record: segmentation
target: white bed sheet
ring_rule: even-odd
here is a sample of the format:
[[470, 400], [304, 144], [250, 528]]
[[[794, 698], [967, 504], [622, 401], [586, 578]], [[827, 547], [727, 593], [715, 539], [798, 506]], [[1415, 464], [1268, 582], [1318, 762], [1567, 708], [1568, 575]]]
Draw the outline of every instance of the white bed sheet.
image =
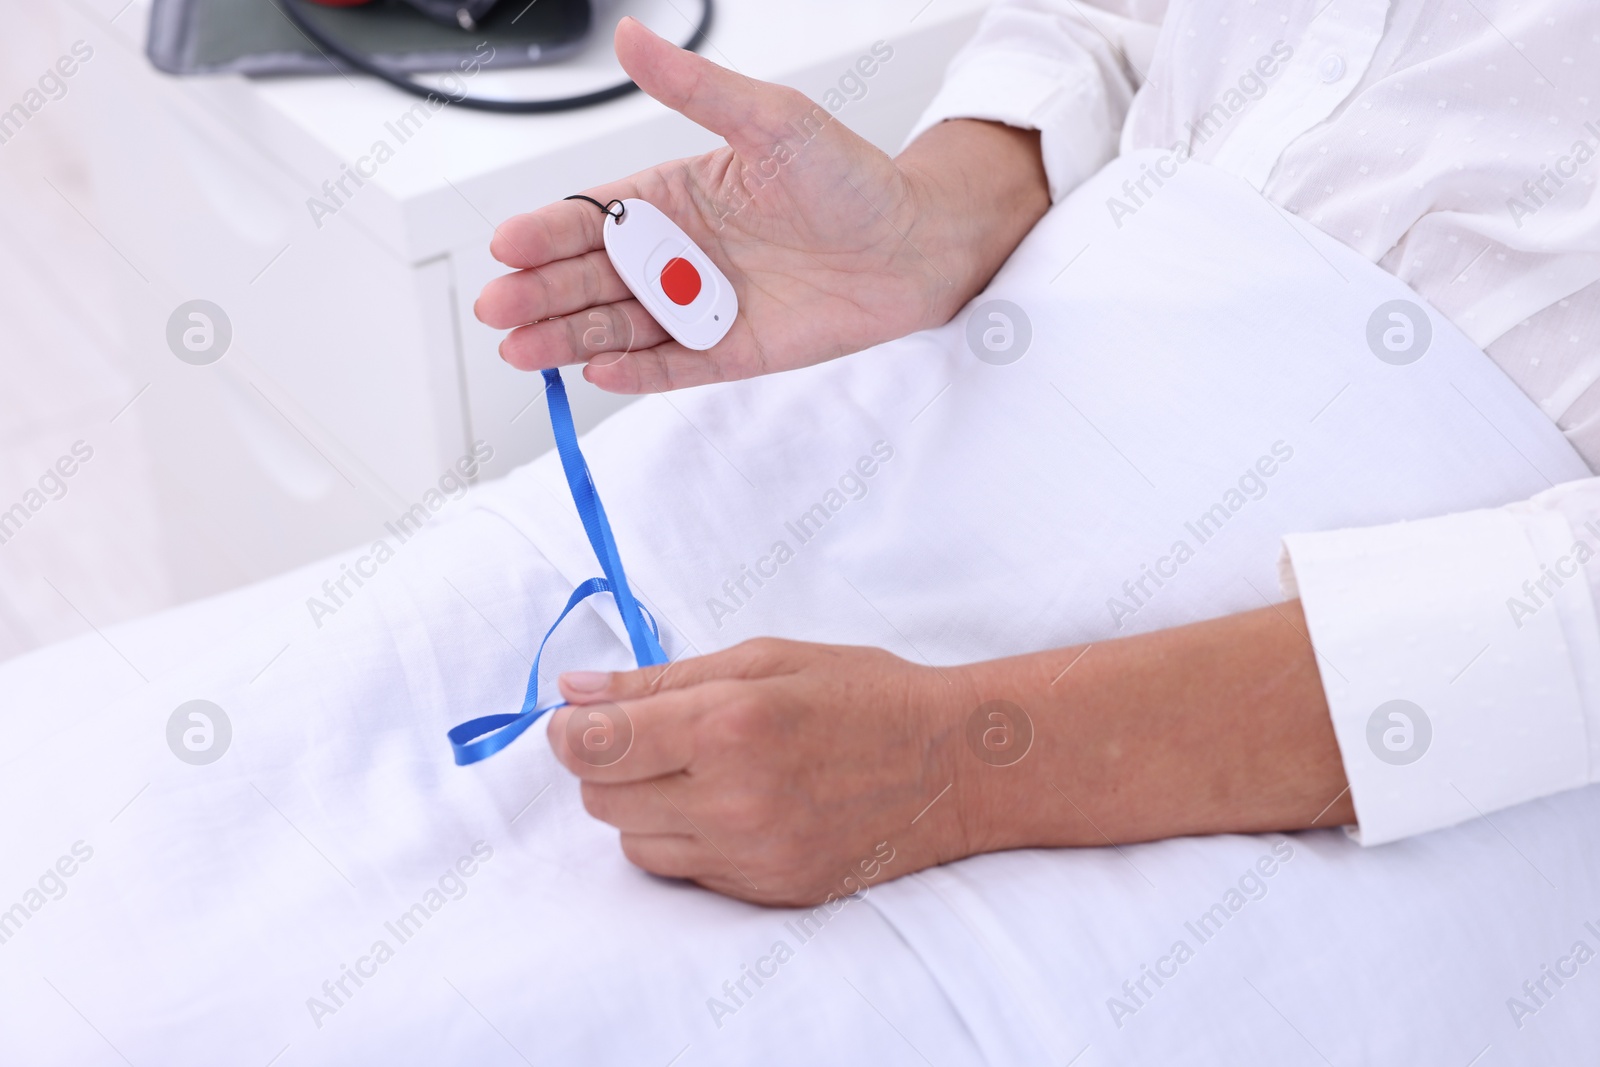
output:
[[[977, 858], [874, 887], [801, 936], [802, 913], [755, 908], [630, 869], [535, 730], [486, 765], [454, 768], [442, 735], [461, 719], [517, 705], [531, 649], [572, 584], [593, 571], [551, 459], [484, 490], [396, 553], [333, 617], [314, 627], [305, 605], [339, 561], [0, 666], [0, 909], [41, 887], [41, 903], [0, 946], [0, 1062], [36, 1064], [609, 1063], [1463, 1063], [1574, 1063], [1600, 1044], [1600, 962], [1589, 962], [1534, 1004], [1522, 987], [1584, 943], [1600, 950], [1600, 789], [1581, 790], [1381, 849], [1361, 850], [1337, 832], [1180, 840], [1116, 849], [1025, 851]], [[1107, 637], [1103, 597], [1167, 535], [1166, 520], [1204, 504], [1290, 424], [1301, 462], [1134, 621], [1140, 630], [1251, 605], [1271, 587], [1275, 539], [1289, 524], [1361, 522], [1527, 496], [1530, 461], [1558, 474], [1571, 461], [1444, 325], [1426, 375], [1376, 380], [1339, 331], [1403, 286], [1359, 271], [1330, 295], [1323, 272], [1343, 254], [1277, 217], [1223, 214], [1231, 241], [1215, 240], [1232, 179], [1194, 168], [1142, 214], [1156, 236], [1123, 235], [1113, 260], [1173, 271], [1162, 290], [1190, 293], [1198, 348], [1238, 356], [1194, 376], [1186, 354], [1152, 348], [1105, 263], [1054, 297], [1062, 231], [1042, 226], [992, 289], [1027, 306], [1044, 347], [1008, 369], [972, 363], [956, 326], [801, 374], [637, 404], [586, 441], [630, 568], [676, 654], [762, 632], [867, 642], [938, 662]], [[897, 451], [858, 501], [718, 629], [704, 600], [885, 432]], [[205, 768], [182, 764], [166, 749], [165, 724], [175, 706], [214, 699], [234, 723], [228, 755]], [[585, 609], [551, 645], [550, 669], [628, 665], [613, 621]], [[1280, 375], [1265, 373], [1244, 334], [1264, 326], [1304, 333]], [[1492, 435], [1455, 410], [1394, 418], [1451, 384], [1497, 418]], [[390, 926], [459, 862], [469, 867], [404, 942]], [[1201, 286], [1156, 251], [1183, 234], [1214, 251]], [[1081, 199], [1050, 222], [1093, 240], [1096, 201]], [[1182, 449], [1135, 431], [1150, 419], [1190, 420]], [[1248, 289], [1263, 272], [1229, 244], [1275, 256], [1276, 295]], [[1183, 940], [1192, 952], [1161, 987], [1144, 975]], [[783, 962], [759, 989], [743, 975], [782, 943]], [[1362, 403], [1306, 421], [1345, 382]], [[74, 873], [43, 893], [40, 878], [77, 846]], [[1219, 902], [1227, 914], [1204, 941], [1189, 925]], [[323, 989], [359, 964], [372, 974], [337, 997]], [[1046, 536], [1066, 547], [1046, 561], [1035, 550]], [[1275, 854], [1272, 876], [1240, 883]], [[1386, 454], [1376, 431], [1412, 447]], [[1514, 1021], [1509, 997], [1537, 1008]]]
[[[496, 777], [495, 810], [448, 835], [424, 816], [409, 828], [381, 816], [402, 798], [381, 787], [365, 817], [330, 818], [289, 766], [265, 775], [241, 728], [232, 776], [195, 789], [174, 789], [195, 772], [156, 750], [178, 773], [148, 787], [129, 773], [43, 795], [6, 790], [6, 905], [75, 839], [90, 843], [96, 854], [0, 953], [0, 1061], [35, 1064], [268, 1062], [295, 1063], [641, 1063], [853, 1062], [963, 1064], [1472, 1063], [1571, 1063], [1600, 1038], [1600, 982], [1590, 966], [1517, 1029], [1505, 1002], [1580, 941], [1600, 948], [1600, 872], [1591, 843], [1600, 820], [1600, 789], [1521, 806], [1484, 822], [1369, 851], [1333, 831], [981, 857], [877, 887], [802, 944], [790, 912], [755, 909], [644, 876], [623, 864], [611, 833], [582, 815], [571, 781], [552, 761], [537, 730]], [[499, 824], [495, 856], [441, 918], [318, 1031], [304, 1003], [462, 852], [479, 827]], [[423, 587], [438, 632], [463, 634], [433, 668], [459, 677], [498, 636], [431, 573], [396, 572]], [[81, 640], [0, 667], [0, 685], [34, 709], [62, 690], [61, 653], [89, 663], [97, 651]], [[1190, 927], [1283, 839], [1294, 855], [1203, 945]], [[215, 641], [218, 612], [183, 609], [107, 634], [126, 650], [135, 630], [170, 647]], [[707, 1004], [782, 939], [798, 951], [769, 984], [717, 1027]], [[237, 663], [218, 662], [221, 673], [260, 669], [278, 639], [255, 597], [238, 599]], [[1181, 940], [1195, 956], [1118, 1026], [1108, 1004]], [[513, 642], [533, 639], [537, 627], [492, 580], [475, 582], [453, 579]], [[476, 550], [522, 552], [497, 519], [475, 513], [436, 535], [443, 555], [470, 539]], [[175, 682], [105, 712], [135, 716], [150, 735], [169, 704], [217, 689]], [[297, 614], [327, 568], [313, 568], [277, 589], [280, 617]], [[398, 849], [356, 867], [352, 826], [400, 838]], [[196, 817], [208, 807], [238, 813], [240, 799], [258, 806], [247, 828]], [[456, 710], [447, 703], [408, 758], [424, 758]], [[571, 643], [622, 658], [611, 636], [593, 632]], [[521, 682], [513, 663], [484, 688], [510, 691]], [[247, 714], [270, 712], [281, 696], [269, 690]], [[315, 853], [337, 856], [356, 893]], [[154, 877], [147, 894], [119, 880]], [[129, 762], [151, 745], [128, 738]], [[432, 792], [442, 810], [460, 794]], [[329, 920], [308, 930], [306, 912]]]

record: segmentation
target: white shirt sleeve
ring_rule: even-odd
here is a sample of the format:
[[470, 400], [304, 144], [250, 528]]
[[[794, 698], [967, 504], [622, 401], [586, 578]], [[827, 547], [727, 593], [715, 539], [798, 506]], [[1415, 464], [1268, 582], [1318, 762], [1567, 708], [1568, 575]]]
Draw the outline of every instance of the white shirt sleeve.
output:
[[1289, 535], [1280, 565], [1286, 594], [1301, 597], [1358, 819], [1357, 840], [1370, 846], [1487, 815], [1498, 809], [1600, 780], [1600, 631], [1594, 605], [1600, 601], [1600, 477], [1562, 484], [1520, 504], [1380, 527]]
[[[1561, 278], [1520, 252], [1532, 237], [1513, 242], [1471, 273], [1477, 296], [1463, 284], [1484, 251], [1449, 228], [1500, 234], [1510, 219], [1435, 210], [1431, 201], [1389, 211], [1413, 185], [1419, 157], [1458, 175], [1463, 142], [1505, 153], [1502, 141], [1439, 134], [1434, 150], [1396, 141], [1389, 170], [1354, 185], [1334, 179], [1376, 163], [1367, 131], [1403, 130], [1425, 110], [1435, 125], [1456, 114], [1471, 122], [1520, 122], [1515, 111], [1488, 107], [1509, 95], [1549, 117], [1561, 108], [1508, 74], [1482, 75], [1450, 16], [1419, 3], [1365, 6], [1285, 13], [1266, 4], [1186, 21], [1182, 34], [1164, 42], [1155, 82], [1146, 85], [1169, 0], [996, 0], [907, 140], [948, 118], [978, 118], [1039, 131], [1051, 198], [1058, 201], [1117, 154], [1120, 145], [1152, 147], [1192, 137], [1192, 127], [1238, 84], [1240, 63], [1263, 52], [1280, 33], [1317, 64], [1300, 110], [1269, 123], [1240, 120], [1220, 128], [1211, 149], [1269, 134], [1280, 143], [1267, 195], [1377, 260], [1411, 284], [1483, 344], [1536, 306], [1549, 308], [1489, 352], [1562, 427], [1594, 468], [1600, 469], [1600, 365], [1592, 358], [1593, 289], [1587, 303], [1572, 294], [1592, 280], [1594, 199], [1569, 195], [1531, 221], [1526, 232], [1589, 256]], [[1365, 844], [1378, 844], [1473, 818], [1600, 779], [1600, 477], [1563, 485], [1520, 505], [1373, 528], [1292, 535], [1285, 539], [1284, 587], [1302, 600]], [[1552, 141], [1537, 150], [1552, 159], [1600, 137], [1600, 124], [1571, 128], [1550, 117]], [[1489, 156], [1475, 157], [1455, 181], [1469, 191], [1498, 171]], [[1577, 15], [1560, 26], [1547, 19], [1547, 49], [1574, 35]], [[1380, 37], [1395, 26], [1412, 35], [1405, 48], [1382, 49]], [[1329, 107], [1353, 94], [1363, 101], [1330, 121]], [[1501, 263], [1518, 278], [1494, 289], [1494, 266]], [[1500, 47], [1493, 27], [1478, 27], [1486, 47]], [[1519, 143], [1536, 173], [1535, 145], [1525, 136]], [[1503, 193], [1478, 198], [1501, 212]], [[1487, 307], [1485, 294], [1520, 293]], [[1426, 47], [1428, 62], [1399, 61]], [[1402, 92], [1420, 78], [1430, 91]]]
[[907, 138], [907, 143], [941, 121], [954, 118], [976, 118], [1039, 131], [1052, 202], [1057, 201], [1115, 156], [1128, 109], [1153, 53], [1167, 0], [1001, 0], [985, 13], [975, 36], [951, 61], [941, 88]]

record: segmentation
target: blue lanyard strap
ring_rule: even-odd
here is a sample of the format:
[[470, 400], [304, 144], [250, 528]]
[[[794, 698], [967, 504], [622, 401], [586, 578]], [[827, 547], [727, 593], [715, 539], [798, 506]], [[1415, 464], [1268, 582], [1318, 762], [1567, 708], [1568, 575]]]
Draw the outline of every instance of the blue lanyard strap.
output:
[[533, 661], [522, 709], [517, 714], [498, 714], [476, 718], [456, 726], [447, 733], [457, 765], [468, 765], [484, 759], [506, 747], [547, 712], [563, 705], [559, 702], [538, 708], [539, 663], [548, 640], [576, 605], [598, 593], [611, 593], [628, 634], [639, 667], [666, 663], [667, 658], [660, 644], [657, 623], [631, 594], [604, 508], [579, 445], [563, 382], [557, 369], [543, 371], [547, 385], [546, 396], [559, 457], [584, 528], [605, 575], [581, 582], [546, 633]]
[[631, 642], [636, 661], [640, 667], [668, 662], [654, 631], [645, 625], [638, 605], [629, 588], [607, 517], [579, 445], [564, 385], [558, 370], [550, 369], [543, 372], [547, 385], [546, 395], [557, 449], [570, 490], [594, 552], [598, 558]]

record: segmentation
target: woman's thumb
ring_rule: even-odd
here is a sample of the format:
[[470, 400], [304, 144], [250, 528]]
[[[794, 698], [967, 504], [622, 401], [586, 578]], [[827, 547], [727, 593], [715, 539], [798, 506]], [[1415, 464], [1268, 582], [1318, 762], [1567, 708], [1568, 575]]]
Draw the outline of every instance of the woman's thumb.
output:
[[762, 147], [779, 138], [786, 124], [816, 107], [800, 93], [732, 72], [693, 52], [674, 46], [629, 16], [619, 22], [614, 39], [615, 51], [626, 73], [651, 97], [728, 141], [733, 147]]

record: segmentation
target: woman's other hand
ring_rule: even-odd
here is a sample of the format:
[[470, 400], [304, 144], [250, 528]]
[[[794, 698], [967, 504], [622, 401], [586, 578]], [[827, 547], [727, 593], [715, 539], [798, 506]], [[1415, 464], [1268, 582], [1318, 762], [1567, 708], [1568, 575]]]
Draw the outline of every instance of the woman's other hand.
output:
[[554, 714], [547, 730], [557, 757], [582, 780], [582, 799], [590, 814], [621, 829], [622, 850], [632, 862], [656, 874], [688, 879], [730, 896], [768, 904], [809, 904], [854, 893], [881, 881], [994, 847], [976, 820], [975, 771], [985, 769], [963, 747], [969, 697], [955, 677], [875, 649], [758, 639], [715, 654], [658, 667], [609, 674], [571, 673], [561, 676], [561, 693], [571, 703]]
[[1315, 660], [1297, 601], [1103, 643], [958, 666], [920, 666], [881, 650], [763, 639], [669, 665], [611, 674], [563, 674], [560, 689], [572, 706], [559, 709], [548, 728], [554, 752], [580, 778], [586, 809], [622, 831], [622, 849], [634, 863], [657, 874], [686, 878], [731, 896], [772, 904], [811, 904], [976, 853], [1010, 848], [1103, 845], [1194, 834], [1281, 831], [1352, 823], [1355, 814]]

